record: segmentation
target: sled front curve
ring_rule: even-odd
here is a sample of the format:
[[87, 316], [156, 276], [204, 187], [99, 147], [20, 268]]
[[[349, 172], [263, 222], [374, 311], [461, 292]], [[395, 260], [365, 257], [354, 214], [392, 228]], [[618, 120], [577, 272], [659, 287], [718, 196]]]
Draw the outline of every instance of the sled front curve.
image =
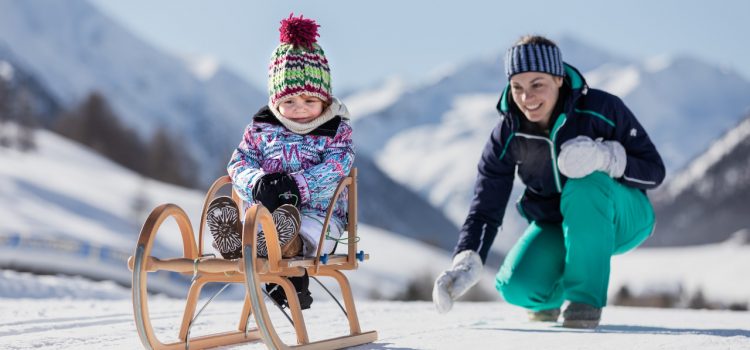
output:
[[[187, 339], [187, 330], [194, 311], [200, 289], [211, 278], [196, 279], [192, 285], [186, 301], [185, 314], [180, 332], [180, 341], [167, 344], [161, 342], [156, 336], [151, 323], [148, 306], [147, 279], [147, 273], [163, 270], [186, 273], [194, 272], [195, 266], [194, 262], [198, 257], [197, 248], [188, 216], [182, 209], [173, 204], [163, 204], [154, 209], [147, 219], [140, 233], [134, 256], [129, 259], [129, 266], [133, 271], [132, 291], [135, 323], [141, 342], [146, 349], [199, 349], [241, 343], [261, 339], [256, 329], [246, 332], [243, 327], [238, 331], [233, 331]], [[176, 220], [183, 240], [183, 258], [162, 260], [149, 256], [158, 230], [163, 222], [171, 216]], [[201, 266], [199, 271], [205, 273], [232, 270], [231, 261], [224, 261], [231, 264], [217, 264], [205, 266]], [[233, 278], [237, 283], [242, 282], [242, 276], [238, 274]], [[245, 306], [243, 313], [249, 316], [249, 309]]]

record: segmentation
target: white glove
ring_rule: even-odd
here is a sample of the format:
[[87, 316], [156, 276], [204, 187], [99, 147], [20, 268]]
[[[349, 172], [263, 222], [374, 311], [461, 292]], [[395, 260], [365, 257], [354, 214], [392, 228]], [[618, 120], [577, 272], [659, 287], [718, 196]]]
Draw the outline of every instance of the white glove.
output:
[[562, 144], [560, 153], [558, 157], [558, 167], [561, 173], [569, 178], [582, 178], [596, 171], [603, 171], [613, 178], [620, 178], [624, 173], [627, 159], [624, 147], [617, 141], [602, 141], [601, 139], [593, 140], [587, 136], [578, 136]]
[[432, 295], [434, 303], [439, 313], [446, 313], [452, 308], [453, 302], [480, 280], [482, 268], [482, 262], [478, 253], [472, 250], [464, 250], [455, 256], [451, 268], [443, 272], [435, 281]]

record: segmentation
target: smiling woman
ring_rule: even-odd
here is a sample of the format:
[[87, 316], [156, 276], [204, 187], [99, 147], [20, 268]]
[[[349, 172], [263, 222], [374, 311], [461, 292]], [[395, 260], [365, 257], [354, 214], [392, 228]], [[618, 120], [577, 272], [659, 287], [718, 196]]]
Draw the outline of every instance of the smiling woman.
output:
[[634, 249], [652, 233], [655, 214], [644, 191], [661, 183], [666, 172], [659, 154], [641, 125], [619, 98], [602, 91], [589, 88], [578, 70], [564, 62], [560, 50], [555, 43], [541, 36], [525, 36], [507, 51], [505, 68], [509, 83], [501, 95], [498, 110], [503, 118], [493, 131], [481, 157], [472, 205], [459, 238], [452, 267], [437, 278], [432, 297], [439, 311], [450, 311], [453, 301], [479, 280], [483, 264], [501, 223], [516, 172], [527, 188], [516, 204], [520, 213], [530, 225], [508, 254], [497, 275], [496, 288], [507, 302], [526, 308], [532, 321], [557, 321], [563, 301], [570, 301], [564, 313], [564, 327], [593, 328], [598, 326], [602, 309], [606, 303], [611, 256]]

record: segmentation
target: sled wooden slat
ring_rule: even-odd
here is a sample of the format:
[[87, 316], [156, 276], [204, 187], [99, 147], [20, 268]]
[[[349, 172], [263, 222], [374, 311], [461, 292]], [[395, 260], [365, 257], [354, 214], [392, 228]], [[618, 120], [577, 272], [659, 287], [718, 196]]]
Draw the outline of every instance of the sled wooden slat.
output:
[[[203, 206], [197, 241], [188, 217], [182, 209], [173, 204], [160, 205], [152, 211], [141, 230], [135, 252], [128, 260], [128, 266], [133, 272], [133, 305], [136, 327], [143, 346], [148, 349], [201, 349], [262, 340], [268, 349], [334, 349], [359, 345], [377, 341], [377, 331], [361, 332], [350, 284], [342, 271], [358, 268], [356, 227], [357, 213], [356, 169], [352, 169], [350, 175], [342, 180], [331, 200], [332, 207], [346, 188], [349, 192], [347, 238], [350, 243], [346, 253], [329, 255], [325, 263], [321, 260], [320, 248], [314, 258], [282, 258], [277, 234], [270, 212], [261, 205], [253, 205], [246, 210], [242, 234], [243, 258], [230, 260], [202, 255], [208, 206], [222, 187], [232, 184], [227, 175], [217, 179], [208, 190]], [[304, 275], [305, 271], [311, 276], [328, 276], [338, 283], [349, 327], [349, 333], [341, 336], [311, 342], [296, 292], [288, 277]], [[151, 325], [148, 307], [148, 272], [169, 271], [194, 276], [189, 289], [177, 342], [166, 344], [160, 342]], [[208, 283], [243, 283], [246, 288], [246, 294], [236, 331], [191, 337], [190, 330], [201, 290]], [[280, 286], [286, 295], [294, 327], [297, 344], [287, 345], [280, 339], [270, 318], [261, 288], [264, 283], [274, 283]], [[177, 222], [183, 241], [183, 256], [174, 258], [158, 258], [150, 255], [156, 235], [163, 222], [171, 217]], [[259, 225], [265, 234], [268, 250], [268, 257], [259, 258], [255, 249]], [[333, 211], [333, 207], [327, 210], [322, 236], [323, 238]], [[254, 317], [256, 327], [248, 329], [248, 319]], [[239, 194], [232, 190], [232, 197], [240, 204]], [[368, 260], [370, 255], [362, 254], [359, 259]]]

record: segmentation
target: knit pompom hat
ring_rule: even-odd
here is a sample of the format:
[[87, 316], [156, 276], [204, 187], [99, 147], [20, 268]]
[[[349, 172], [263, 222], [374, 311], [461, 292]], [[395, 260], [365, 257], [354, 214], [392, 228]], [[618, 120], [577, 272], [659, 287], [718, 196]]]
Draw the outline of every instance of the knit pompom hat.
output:
[[285, 99], [303, 94], [319, 98], [329, 104], [332, 100], [330, 70], [323, 50], [316, 42], [316, 37], [320, 37], [317, 31], [319, 26], [314, 20], [306, 19], [301, 15], [296, 19], [291, 13], [289, 18], [283, 19], [279, 30], [281, 43], [273, 52], [269, 67], [269, 105], [275, 108]]

